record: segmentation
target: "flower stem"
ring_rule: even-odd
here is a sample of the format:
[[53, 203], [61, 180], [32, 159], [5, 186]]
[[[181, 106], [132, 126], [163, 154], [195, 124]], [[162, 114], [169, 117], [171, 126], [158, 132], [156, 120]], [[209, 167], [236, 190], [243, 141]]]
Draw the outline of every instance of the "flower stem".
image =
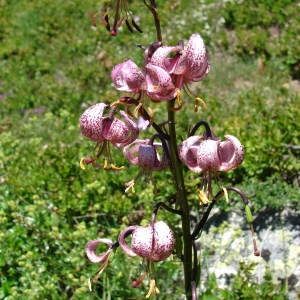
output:
[[175, 112], [170, 109], [174, 108], [175, 99], [168, 101], [168, 113], [169, 129], [170, 141], [169, 139], [170, 154], [173, 167], [172, 171], [173, 177], [174, 182], [177, 193], [177, 205], [179, 205], [182, 212], [181, 218], [182, 222], [182, 233], [184, 248], [184, 254], [183, 259], [184, 269], [185, 291], [187, 299], [192, 299], [191, 287], [192, 277], [192, 242], [190, 228], [190, 216], [186, 190], [185, 187], [182, 165], [178, 157], [177, 146], [177, 142], [175, 122]]
[[154, 0], [150, 0], [150, 4], [145, 1], [147, 0], [143, 0], [144, 3], [148, 8], [151, 12], [153, 16], [156, 30], [157, 37], [157, 41], [161, 42], [162, 40], [162, 35], [161, 31], [159, 15], [158, 16], [156, 1]]

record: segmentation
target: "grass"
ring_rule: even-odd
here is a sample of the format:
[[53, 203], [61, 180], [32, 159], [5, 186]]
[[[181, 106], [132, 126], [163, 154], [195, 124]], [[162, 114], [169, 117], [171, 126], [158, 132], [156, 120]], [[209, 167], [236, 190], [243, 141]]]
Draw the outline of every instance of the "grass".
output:
[[[106, 1], [5, 1], [0, 2], [0, 182], [0, 239], [1, 299], [111, 299], [137, 299], [144, 296], [146, 287], [135, 290], [130, 287], [131, 277], [136, 277], [140, 267], [136, 261], [129, 261], [121, 254], [116, 256], [108, 271], [92, 293], [88, 292], [86, 280], [96, 268], [85, 260], [84, 249], [86, 241], [99, 237], [109, 237], [116, 239], [120, 228], [133, 223], [138, 224], [146, 222], [155, 201], [172, 199], [174, 191], [167, 183], [171, 174], [155, 174], [160, 197], [155, 197], [151, 186], [144, 179], [137, 184], [137, 194], [124, 194], [124, 183], [134, 178], [138, 170], [128, 166], [117, 151], [112, 152], [117, 164], [126, 164], [126, 171], [114, 174], [88, 169], [84, 171], [79, 168], [79, 160], [93, 149], [93, 144], [80, 136], [78, 118], [87, 107], [96, 102], [116, 100], [120, 94], [111, 87], [110, 72], [114, 65], [127, 58], [138, 59], [141, 53], [136, 44], [146, 45], [155, 39], [150, 17], [145, 7], [135, 6], [132, 13], [139, 16], [144, 34], [130, 34], [125, 30], [114, 40], [102, 27], [92, 28], [88, 17], [90, 10], [97, 10], [106, 5]], [[253, 209], [257, 211], [267, 206], [281, 209], [287, 205], [296, 206], [299, 200], [299, 148], [300, 140], [298, 127], [299, 113], [299, 83], [293, 77], [296, 56], [288, 55], [291, 62], [288, 66], [282, 64], [277, 53], [263, 57], [258, 53], [250, 53], [226, 46], [226, 36], [242, 30], [240, 23], [233, 21], [234, 26], [230, 28], [222, 22], [222, 17], [237, 7], [226, 8], [220, 2], [202, 1], [202, 15], [196, 9], [195, 18], [188, 17], [199, 4], [195, 0], [189, 7], [189, 1], [158, 1], [161, 9], [161, 17], [167, 43], [174, 43], [196, 31], [202, 34], [207, 42], [212, 70], [206, 80], [190, 88], [205, 101], [209, 110], [191, 114], [193, 103], [184, 95], [184, 107], [178, 118], [178, 125], [184, 138], [189, 125], [200, 119], [209, 121], [217, 135], [232, 134], [239, 137], [246, 149], [246, 160], [240, 168], [221, 177], [225, 183], [235, 183], [251, 195], [256, 194]], [[164, 263], [159, 268], [162, 295], [159, 299], [167, 299], [172, 294], [180, 295], [182, 276], [180, 267], [173, 263]], [[190, 199], [196, 204], [195, 188], [199, 179], [187, 172]], [[284, 36], [286, 44], [295, 37], [289, 30]], [[162, 119], [165, 107], [157, 107], [157, 115]], [[166, 214], [169, 221], [176, 221]], [[273, 49], [268, 42], [268, 50]]]

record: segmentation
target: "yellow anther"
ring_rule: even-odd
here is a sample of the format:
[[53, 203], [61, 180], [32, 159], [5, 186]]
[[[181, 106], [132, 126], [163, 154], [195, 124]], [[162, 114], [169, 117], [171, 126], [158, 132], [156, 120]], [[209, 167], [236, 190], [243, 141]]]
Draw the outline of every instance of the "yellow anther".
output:
[[139, 103], [136, 107], [133, 112], [133, 115], [137, 118], [138, 117], [138, 113], [141, 107], [142, 107], [142, 103]]
[[206, 193], [202, 190], [200, 190], [198, 189], [197, 191], [200, 202], [200, 205], [204, 205], [204, 206], [208, 204], [210, 202], [207, 197]]
[[154, 111], [149, 107], [147, 108], [150, 118], [148, 127], [151, 126], [154, 121]]
[[182, 107], [181, 97], [181, 93], [180, 89], [177, 88], [176, 91], [177, 93], [176, 98], [178, 106], [175, 108], [176, 107], [169, 109], [172, 111], [177, 111], [181, 109]]
[[150, 285], [148, 295], [147, 293], [146, 298], [149, 298], [153, 293], [155, 294], [159, 294], [160, 291], [159, 290], [156, 286], [156, 284], [155, 279], [150, 279]]
[[131, 189], [132, 189], [132, 193], [136, 193], [135, 192], [134, 188], [135, 180], [131, 180], [131, 181], [125, 184], [126, 190], [125, 188], [125, 192], [127, 192]]
[[84, 162], [85, 158], [82, 158], [80, 161], [80, 165], [81, 169], [85, 170], [85, 167]]
[[222, 191], [223, 189], [225, 199], [228, 204], [229, 204], [228, 192], [226, 188], [222, 186]]
[[153, 85], [153, 89], [157, 89], [159, 87], [157, 85]]
[[123, 103], [122, 103], [118, 100], [110, 104], [110, 107], [114, 107], [119, 105], [123, 105]]
[[111, 163], [111, 169], [117, 171], [119, 171], [125, 168], [124, 166], [118, 167]]
[[106, 169], [107, 165], [107, 159], [104, 160], [103, 169]]
[[197, 97], [195, 100], [194, 111], [197, 112], [198, 110], [198, 104], [200, 103], [202, 105], [203, 109], [207, 109], [207, 107], [204, 101], [205, 100], [200, 99], [202, 98]]

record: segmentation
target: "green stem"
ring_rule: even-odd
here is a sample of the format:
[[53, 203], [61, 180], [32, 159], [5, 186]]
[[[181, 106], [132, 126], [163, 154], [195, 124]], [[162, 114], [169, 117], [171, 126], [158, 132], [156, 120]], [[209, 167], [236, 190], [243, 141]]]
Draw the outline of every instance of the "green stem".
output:
[[184, 256], [183, 258], [184, 270], [185, 290], [186, 296], [188, 300], [192, 299], [191, 287], [192, 277], [192, 242], [190, 228], [190, 216], [186, 190], [185, 187], [182, 165], [178, 157], [177, 147], [177, 141], [175, 123], [175, 112], [170, 109], [174, 107], [175, 99], [168, 101], [168, 111], [169, 131], [170, 139], [169, 141], [170, 153], [172, 164], [173, 178], [175, 186], [177, 193], [177, 204], [179, 205], [182, 212], [181, 218], [182, 222], [182, 233], [184, 248]]

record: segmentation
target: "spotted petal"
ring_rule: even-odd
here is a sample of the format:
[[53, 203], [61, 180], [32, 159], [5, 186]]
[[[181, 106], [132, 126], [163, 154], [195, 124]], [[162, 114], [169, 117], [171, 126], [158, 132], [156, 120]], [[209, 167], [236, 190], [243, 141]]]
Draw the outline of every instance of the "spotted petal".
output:
[[175, 87], [172, 82], [172, 80], [170, 76], [166, 71], [159, 67], [151, 64], [147, 64], [146, 67], [147, 71], [146, 76], [147, 86], [146, 90], [148, 95], [150, 99], [156, 102], [166, 100], [170, 100], [176, 96], [177, 92]]
[[197, 162], [198, 166], [203, 170], [201, 171], [212, 170], [219, 170], [220, 163], [219, 159], [218, 150], [220, 142], [221, 141], [215, 140], [205, 140], [200, 143], [200, 144], [197, 151]]
[[137, 139], [132, 143], [123, 148], [123, 153], [124, 157], [128, 160], [130, 164], [138, 166], [139, 164], [140, 166], [139, 157], [139, 149], [141, 145], [146, 145], [149, 143], [149, 139], [145, 140]]
[[103, 114], [104, 110], [108, 107], [108, 105], [104, 103], [97, 103], [86, 110], [79, 119], [81, 131], [83, 135], [93, 141], [100, 142], [104, 140], [104, 138], [102, 134], [104, 126], [104, 121]]
[[[180, 56], [179, 52], [183, 49], [179, 46], [171, 47], [167, 46], [163, 46], [163, 47], [158, 48], [154, 53], [151, 59], [151, 64], [155, 65], [163, 69], [169, 73], [170, 75], [175, 69], [177, 64], [180, 57]], [[177, 53], [171, 58], [168, 57], [168, 55], [173, 52]]]
[[186, 140], [181, 143], [178, 148], [178, 152], [180, 160], [192, 171], [196, 173], [200, 173], [202, 172], [202, 168], [198, 166], [197, 157], [197, 153], [200, 142], [203, 138], [202, 136], [191, 136]]
[[123, 91], [129, 92], [138, 93], [145, 83], [145, 77], [143, 73], [139, 68], [134, 62], [130, 60], [127, 60], [115, 66], [113, 70], [112, 69], [111, 77], [114, 85], [118, 90]]
[[193, 81], [197, 82], [201, 80], [208, 74], [210, 70], [210, 66], [206, 54], [206, 50], [204, 42], [202, 38], [199, 34], [195, 33], [190, 38], [188, 43], [186, 47], [182, 52], [182, 54], [174, 71], [174, 74], [181, 75], [183, 76], [183, 81], [186, 83]]
[[106, 140], [110, 141], [114, 146], [119, 147], [123, 147], [133, 142], [137, 137], [139, 133], [139, 130], [137, 125], [124, 111], [120, 111], [121, 116], [125, 119], [125, 122], [120, 120], [116, 118], [113, 119], [111, 123], [107, 123], [107, 129], [105, 128], [103, 135], [104, 136]]
[[235, 137], [231, 135], [225, 135], [225, 137], [228, 141], [221, 142], [219, 148], [219, 153], [220, 163], [219, 170], [222, 171], [228, 171], [237, 167], [243, 162], [244, 158], [244, 149], [242, 145], [239, 140]]

